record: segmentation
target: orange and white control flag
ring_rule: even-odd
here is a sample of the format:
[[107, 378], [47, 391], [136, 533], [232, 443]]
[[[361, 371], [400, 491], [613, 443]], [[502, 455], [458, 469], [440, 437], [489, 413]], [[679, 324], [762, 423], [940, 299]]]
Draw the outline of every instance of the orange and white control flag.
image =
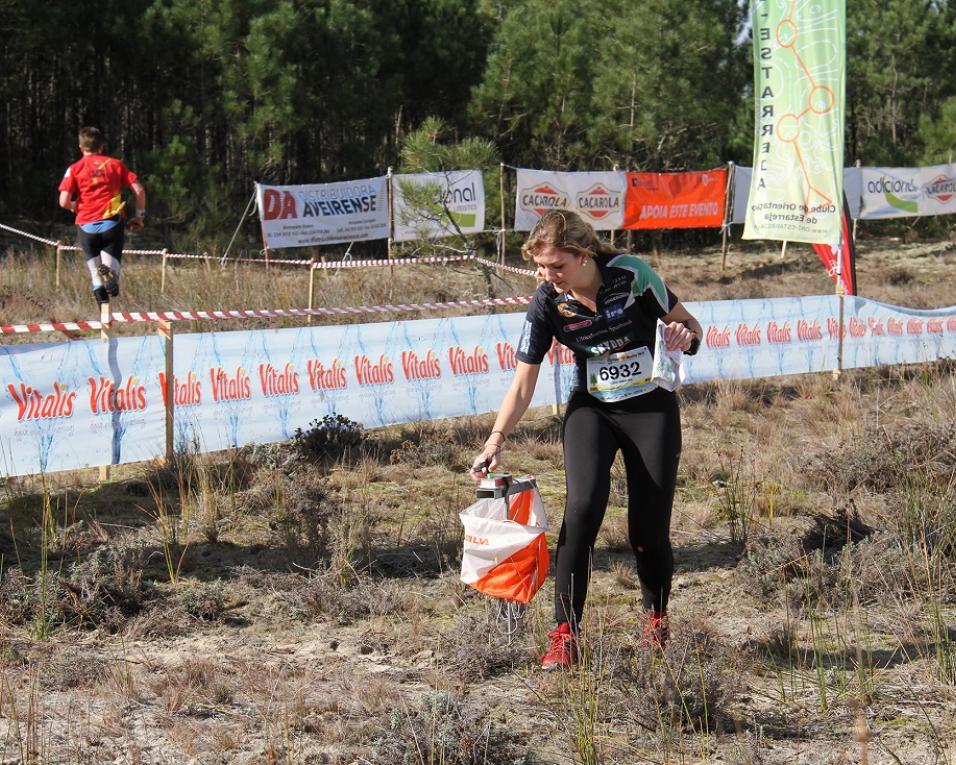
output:
[[539, 493], [532, 479], [527, 481], [528, 488], [505, 497], [480, 499], [459, 514], [465, 530], [462, 561], [461, 580], [472, 587], [488, 595], [525, 604], [529, 603], [546, 579], [549, 567], [549, 556], [545, 533], [548, 527], [546, 513]]

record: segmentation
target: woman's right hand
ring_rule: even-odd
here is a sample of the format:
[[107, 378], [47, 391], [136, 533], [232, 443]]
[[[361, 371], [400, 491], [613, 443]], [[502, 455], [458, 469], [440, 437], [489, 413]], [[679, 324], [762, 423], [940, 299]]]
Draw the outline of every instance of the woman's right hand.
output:
[[474, 459], [470, 470], [470, 474], [474, 481], [478, 482], [487, 475], [487, 473], [492, 472], [498, 467], [501, 447], [493, 444], [486, 444], [481, 452]]

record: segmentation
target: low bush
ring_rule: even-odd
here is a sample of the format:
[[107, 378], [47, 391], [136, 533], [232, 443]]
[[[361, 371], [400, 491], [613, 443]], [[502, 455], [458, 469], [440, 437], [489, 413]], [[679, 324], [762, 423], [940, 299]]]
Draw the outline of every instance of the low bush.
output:
[[535, 759], [531, 751], [520, 743], [520, 739], [505, 726], [495, 724], [490, 710], [471, 701], [444, 692], [432, 692], [421, 696], [414, 706], [393, 709], [387, 718], [387, 729], [373, 742], [368, 762], [378, 765], [402, 765], [416, 763], [441, 763], [445, 765], [533, 765]]

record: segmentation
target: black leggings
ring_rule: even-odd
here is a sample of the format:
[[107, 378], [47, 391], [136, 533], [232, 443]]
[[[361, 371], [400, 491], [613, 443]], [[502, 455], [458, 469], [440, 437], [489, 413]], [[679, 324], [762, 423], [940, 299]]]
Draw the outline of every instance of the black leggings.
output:
[[605, 514], [610, 492], [610, 471], [618, 450], [622, 451], [626, 470], [628, 493], [628, 530], [630, 543], [635, 555], [645, 610], [666, 611], [673, 571], [673, 557], [669, 534], [670, 519], [681, 447], [680, 414], [676, 395], [659, 388], [644, 395], [613, 404], [605, 404], [584, 393], [574, 393], [568, 404], [563, 427], [563, 438], [567, 493], [565, 513], [556, 551], [555, 620], [579, 624], [587, 592], [592, 552]]
[[121, 261], [125, 237], [125, 229], [121, 218], [116, 225], [100, 233], [88, 233], [77, 227], [78, 241], [87, 260], [94, 258], [99, 259], [102, 252], [106, 252], [118, 261]]

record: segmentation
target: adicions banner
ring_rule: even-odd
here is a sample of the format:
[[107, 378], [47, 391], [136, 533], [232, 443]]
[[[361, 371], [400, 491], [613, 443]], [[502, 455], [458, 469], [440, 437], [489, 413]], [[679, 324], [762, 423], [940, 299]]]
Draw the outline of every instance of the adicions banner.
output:
[[[752, 168], [740, 166], [735, 166], [732, 184], [732, 191], [733, 197], [731, 223], [744, 223], [746, 217], [752, 174]], [[850, 218], [855, 220], [861, 217], [862, 171], [860, 167], [850, 166], [843, 169], [843, 180], [845, 197], [849, 207]]]
[[482, 173], [478, 170], [460, 170], [440, 173], [402, 174], [393, 176], [394, 241], [408, 241], [480, 232], [484, 230], [485, 214], [485, 196]]
[[719, 227], [723, 225], [727, 185], [727, 168], [722, 168], [710, 171], [671, 173], [627, 173], [626, 203], [623, 227], [627, 229], [661, 229]]
[[554, 209], [563, 209], [577, 212], [597, 230], [608, 230], [619, 229], [623, 226], [625, 201], [626, 172], [550, 172], [518, 168], [517, 173], [517, 187], [514, 231], [530, 231], [545, 212]]
[[[174, 337], [175, 442], [177, 447], [209, 451], [247, 444], [284, 440], [326, 414], [342, 414], [369, 427], [495, 411], [512, 380], [524, 312], [486, 316], [271, 330], [184, 334]], [[164, 370], [162, 341], [152, 335], [143, 338], [3, 347], [0, 357], [4, 386], [0, 400], [0, 455], [3, 475], [27, 474], [150, 459], [164, 453]], [[839, 299], [835, 296], [702, 302], [687, 304], [706, 329], [700, 354], [684, 359], [687, 383], [829, 371], [838, 367]], [[938, 310], [912, 310], [849, 297], [845, 304], [843, 366], [849, 368], [956, 358], [956, 306]], [[566, 401], [573, 376], [573, 355], [556, 344], [544, 361], [533, 406]]]
[[754, 0], [751, 4], [754, 47], [755, 99], [755, 133], [753, 175], [743, 237], [747, 239], [770, 239], [832, 244], [839, 242], [843, 192], [842, 182], [845, 99], [845, 51], [846, 21], [845, 0]]
[[388, 238], [387, 177], [374, 178], [326, 184], [283, 186], [268, 186], [256, 183], [256, 197], [264, 243], [270, 248], [275, 249], [318, 245]]
[[956, 163], [916, 168], [863, 167], [863, 207], [861, 217], [869, 219], [950, 214], [956, 213]]
[[0, 469], [3, 475], [21, 475], [147, 460], [163, 453], [165, 441], [164, 380], [164, 350], [162, 341], [153, 334], [139, 338], [75, 341], [49, 344], [0, 346], [0, 373], [3, 379], [0, 394]]

